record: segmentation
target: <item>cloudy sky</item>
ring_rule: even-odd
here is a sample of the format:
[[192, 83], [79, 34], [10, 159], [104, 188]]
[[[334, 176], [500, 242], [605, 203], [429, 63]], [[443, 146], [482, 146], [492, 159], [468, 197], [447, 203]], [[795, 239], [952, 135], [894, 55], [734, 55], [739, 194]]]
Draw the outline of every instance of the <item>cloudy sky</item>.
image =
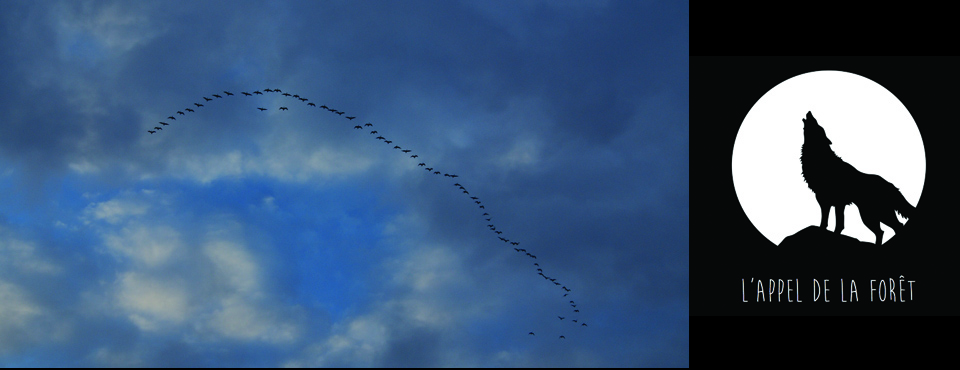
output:
[[4, 1], [0, 30], [0, 366], [689, 366], [688, 294], [688, 3], [680, 1], [550, 1], [199, 1]]

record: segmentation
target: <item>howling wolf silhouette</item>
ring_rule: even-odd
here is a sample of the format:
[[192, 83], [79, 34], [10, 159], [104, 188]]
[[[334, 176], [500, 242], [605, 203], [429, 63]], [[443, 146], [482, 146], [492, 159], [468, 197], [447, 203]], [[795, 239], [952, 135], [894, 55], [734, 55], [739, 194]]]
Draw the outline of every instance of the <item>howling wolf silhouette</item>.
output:
[[878, 175], [862, 173], [836, 155], [830, 147], [832, 143], [827, 137], [824, 130], [809, 111], [803, 120], [804, 126], [804, 142], [801, 151], [802, 174], [809, 187], [815, 194], [821, 209], [821, 228], [826, 228], [831, 206], [836, 207], [836, 233], [840, 233], [844, 227], [844, 207], [852, 203], [856, 203], [862, 220], [866, 227], [876, 235], [876, 244], [881, 245], [883, 232], [879, 223], [886, 224], [899, 234], [903, 227], [894, 212], [898, 213], [905, 218], [909, 218], [915, 208], [909, 203], [895, 186]]

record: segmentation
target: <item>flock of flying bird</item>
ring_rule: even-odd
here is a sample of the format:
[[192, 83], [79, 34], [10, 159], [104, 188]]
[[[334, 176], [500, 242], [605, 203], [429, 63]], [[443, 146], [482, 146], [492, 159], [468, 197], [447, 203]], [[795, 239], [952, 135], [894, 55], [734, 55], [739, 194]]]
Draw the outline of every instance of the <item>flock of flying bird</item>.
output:
[[[537, 259], [537, 256], [523, 248], [518, 247], [520, 243], [515, 240], [508, 239], [502, 236], [502, 230], [498, 230], [494, 224], [486, 225], [497, 237], [501, 241], [510, 245], [515, 252], [532, 259]], [[307, 99], [296, 94], [291, 94], [278, 89], [263, 89], [262, 93], [258, 90], [251, 93], [241, 92], [243, 96], [264, 95], [263, 92], [280, 94], [296, 99], [310, 107], [317, 107], [315, 103], [311, 102]], [[562, 297], [567, 297], [572, 290], [559, 282], [556, 278], [545, 275], [538, 262], [533, 263], [538, 275], [547, 282], [559, 287], [564, 292]], [[436, 175], [443, 174], [444, 177], [457, 178], [457, 174], [445, 173], [418, 161], [418, 167], [424, 167], [428, 173]], [[482, 216], [487, 222], [492, 222], [492, 216], [486, 211], [483, 203], [474, 195], [469, 198], [483, 211]], [[226, 96], [235, 96], [231, 92], [223, 91], [224, 95], [212, 94], [213, 98], [203, 97], [205, 103], [218, 99], [222, 99]], [[159, 126], [155, 126], [152, 130], [147, 130], [150, 134], [154, 134], [171, 124], [159, 120]], [[319, 108], [341, 116], [346, 113], [322, 104]], [[352, 128], [360, 130], [373, 127], [372, 123], [368, 122], [362, 125], [356, 125]], [[186, 107], [183, 111], [176, 111], [176, 115], [185, 116], [185, 112], [196, 113], [194, 109]], [[469, 191], [458, 182], [453, 185], [469, 197]], [[569, 303], [572, 308], [572, 313], [579, 314], [576, 302], [570, 299]], [[396, 144], [393, 148], [405, 154], [411, 153], [411, 149], [404, 149]], [[580, 322], [576, 319], [571, 319], [570, 322], [580, 327], [587, 327], [586, 322]], [[374, 139], [381, 140], [387, 144], [393, 144], [392, 140], [387, 140], [384, 136], [379, 135]], [[205, 105], [198, 103], [192, 103], [197, 109], [201, 108]], [[281, 106], [277, 109], [285, 111], [290, 109], [287, 106]], [[357, 116], [343, 116], [350, 121], [354, 120]], [[167, 116], [167, 120], [176, 120], [175, 115]], [[267, 111], [269, 108], [257, 107], [260, 112]], [[370, 135], [379, 134], [377, 130], [370, 130]], [[416, 159], [420, 156], [416, 154], [410, 154], [411, 158]], [[558, 316], [560, 321], [566, 320], [565, 316]], [[565, 339], [565, 335], [560, 335], [558, 339]], [[528, 335], [536, 336], [532, 331]]]

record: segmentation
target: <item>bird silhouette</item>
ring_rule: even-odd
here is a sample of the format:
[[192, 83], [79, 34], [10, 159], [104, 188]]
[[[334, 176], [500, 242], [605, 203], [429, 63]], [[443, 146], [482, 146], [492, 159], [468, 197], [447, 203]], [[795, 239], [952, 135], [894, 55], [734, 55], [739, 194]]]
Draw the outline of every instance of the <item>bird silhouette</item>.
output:
[[253, 95], [254, 94], [263, 95], [262, 92], [258, 91], [254, 91]]
[[351, 117], [352, 116], [346, 116], [348, 117], [344, 117], [348, 119], [348, 120], [352, 120], [356, 118], [355, 116]]
[[[401, 147], [399, 146], [395, 146], [394, 149], [401, 149]], [[357, 126], [358, 128], [360, 127], [358, 126]]]
[[181, 111], [177, 111], [177, 113], [181, 115], [185, 115], [185, 113]]
[[305, 98], [299, 98], [299, 100], [303, 101], [307, 101], [309, 99]]
[[442, 172], [438, 171], [435, 171], [434, 174], [439, 174]]
[[530, 332], [527, 334], [531, 335], [535, 335], [534, 332]]
[[375, 130], [374, 130], [369, 133], [371, 134], [376, 134], [379, 132]]
[[229, 96], [232, 96], [235, 95], [227, 91], [224, 91], [225, 94]]
[[389, 144], [393, 142], [393, 141], [386, 140], [385, 143]]
[[195, 111], [189, 108], [187, 108], [184, 110], [191, 112], [195, 112]]
[[205, 97], [202, 98], [206, 100], [204, 101], [211, 101], [212, 99]]
[[419, 156], [417, 155], [411, 155], [411, 158], [416, 158]]
[[312, 103], [308, 103], [308, 106], [315, 106], [313, 107], [317, 106], [315, 104], [311, 102]]
[[320, 108], [326, 109], [330, 109], [326, 106], [324, 105], [321, 105]]
[[408, 153], [412, 150], [407, 149], [403, 149], [405, 150], [401, 150], [403, 151], [401, 152]]
[[362, 127], [358, 125], [353, 127], [355, 128], [353, 129], [362, 129]]
[[293, 95], [294, 98], [300, 98], [300, 96], [298, 95]]
[[565, 338], [562, 334], [561, 336], [560, 334], [559, 339], [565, 339]]
[[286, 96], [290, 96], [292, 95], [288, 93], [284, 93], [281, 95]]
[[260, 107], [256, 108], [260, 110], [260, 111], [264, 111], [268, 109], [265, 108]]
[[425, 166], [425, 163], [422, 162], [417, 165], [419, 166]]
[[169, 125], [169, 124], [161, 121], [159, 122], [160, 124], [166, 126], [164, 125]]
[[565, 318], [565, 317], [558, 316], [560, 320], [566, 319]]
[[577, 323], [577, 320], [575, 319], [573, 319], [572, 322]]
[[370, 123], [366, 123], [364, 126], [371, 127], [369, 126], [374, 126]]
[[339, 111], [335, 113], [339, 114], [337, 115], [342, 115], [346, 112]]
[[247, 96], [251, 96], [253, 95], [247, 92], [242, 92], [243, 95]]
[[173, 116], [168, 116], [167, 118], [172, 120], [176, 120], [177, 119]]
[[215, 94], [211, 95], [217, 98], [222, 98], [222, 96]]
[[376, 136], [376, 139], [380, 140], [384, 140], [386, 139], [382, 136], [378, 136], [377, 138]]
[[279, 110], [288, 110], [288, 108], [286, 107], [280, 107]]
[[156, 131], [150, 130], [147, 131], [152, 134], [156, 133]]
[[194, 103], [194, 105], [196, 105], [198, 107], [203, 107], [203, 105], [198, 103]]
[[265, 89], [262, 91], [269, 92], [273, 92], [273, 90], [269, 89]]
[[433, 171], [433, 168], [426, 168], [427, 171]]
[[573, 311], [578, 313], [581, 312], [577, 309], [576, 309]]
[[160, 127], [154, 127], [154, 129], [158, 130], [162, 130], [162, 128]]

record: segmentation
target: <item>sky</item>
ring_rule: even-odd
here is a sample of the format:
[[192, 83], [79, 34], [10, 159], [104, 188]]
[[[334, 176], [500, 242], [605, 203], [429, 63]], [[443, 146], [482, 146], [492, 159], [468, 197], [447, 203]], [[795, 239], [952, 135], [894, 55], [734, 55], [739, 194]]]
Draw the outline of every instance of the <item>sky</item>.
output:
[[0, 19], [0, 312], [0, 366], [521, 367], [689, 367], [689, 78], [689, 5], [681, 1], [6, 1]]

